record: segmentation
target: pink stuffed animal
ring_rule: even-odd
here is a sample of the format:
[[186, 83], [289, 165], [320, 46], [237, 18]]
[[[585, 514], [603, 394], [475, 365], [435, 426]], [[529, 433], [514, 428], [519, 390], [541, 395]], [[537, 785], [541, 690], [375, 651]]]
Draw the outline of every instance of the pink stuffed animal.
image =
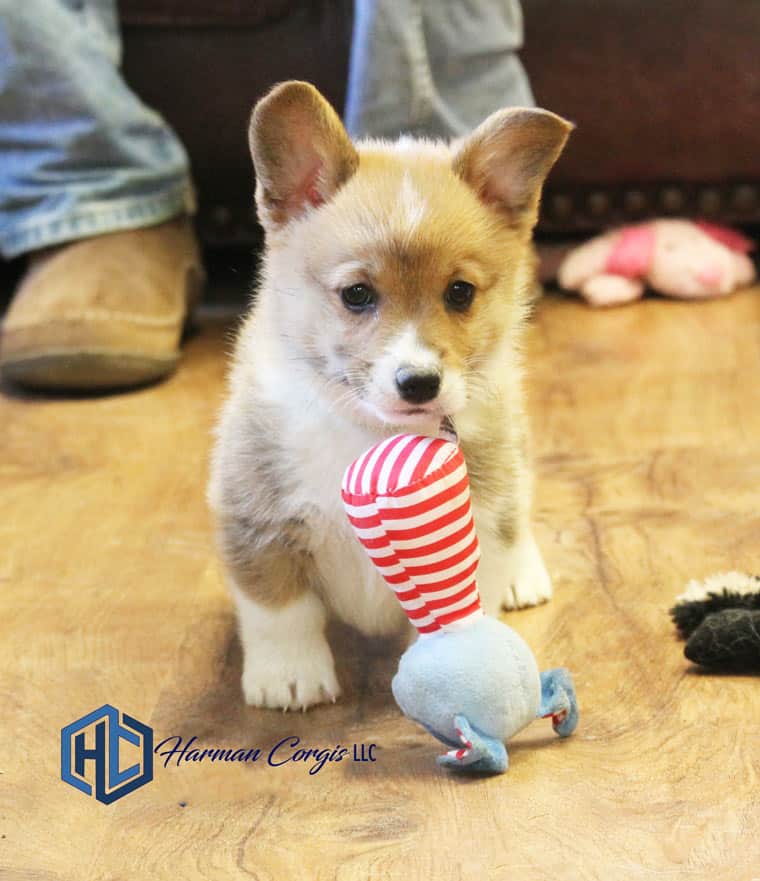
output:
[[751, 241], [733, 229], [712, 224], [678, 219], [659, 219], [648, 222], [620, 228], [601, 235], [574, 249], [564, 258], [558, 269], [558, 281], [562, 288], [579, 292], [586, 301], [595, 306], [617, 305], [641, 298], [648, 287], [662, 294], [684, 299], [700, 299], [725, 295], [752, 283], [756, 276], [754, 264], [747, 255], [754, 247]]

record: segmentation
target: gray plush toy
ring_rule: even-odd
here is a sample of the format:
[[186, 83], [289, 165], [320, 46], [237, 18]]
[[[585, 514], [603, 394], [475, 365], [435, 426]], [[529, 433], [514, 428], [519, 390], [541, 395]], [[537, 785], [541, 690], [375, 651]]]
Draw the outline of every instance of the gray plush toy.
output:
[[476, 772], [499, 773], [507, 769], [508, 759], [505, 742], [538, 717], [551, 717], [555, 732], [564, 738], [573, 732], [579, 719], [573, 679], [564, 667], [540, 673], [531, 649], [513, 629], [482, 612], [475, 576], [480, 553], [472, 515], [466, 466], [460, 448], [447, 440], [415, 435], [396, 435], [370, 449], [347, 469], [342, 485], [342, 502], [358, 537], [420, 634], [403, 655], [392, 683], [393, 694], [402, 712], [451, 749], [437, 760], [444, 766]]

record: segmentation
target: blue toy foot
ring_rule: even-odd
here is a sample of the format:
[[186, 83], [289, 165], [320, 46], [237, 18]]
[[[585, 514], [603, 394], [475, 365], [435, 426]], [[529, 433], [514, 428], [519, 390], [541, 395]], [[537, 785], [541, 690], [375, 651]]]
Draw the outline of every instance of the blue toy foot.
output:
[[439, 765], [454, 769], [480, 773], [502, 773], [508, 769], [508, 757], [504, 743], [497, 739], [482, 734], [472, 727], [464, 715], [459, 714], [454, 717], [454, 724], [457, 735], [462, 746], [438, 757], [437, 761]]
[[571, 675], [566, 668], [556, 668], [540, 673], [541, 687], [541, 704], [538, 716], [545, 718], [551, 716], [554, 731], [561, 737], [568, 737], [575, 729], [578, 722], [578, 709], [574, 685]]

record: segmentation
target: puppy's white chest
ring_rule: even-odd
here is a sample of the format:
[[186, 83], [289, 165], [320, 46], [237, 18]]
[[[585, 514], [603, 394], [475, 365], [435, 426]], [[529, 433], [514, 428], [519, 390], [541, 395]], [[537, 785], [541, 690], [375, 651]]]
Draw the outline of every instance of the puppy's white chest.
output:
[[314, 530], [312, 553], [323, 585], [324, 597], [335, 615], [368, 635], [380, 635], [397, 633], [405, 627], [407, 620], [393, 592], [378, 573], [348, 525], [344, 518], [343, 522], [325, 521], [323, 528]]
[[342, 477], [349, 464], [378, 439], [355, 430], [340, 438], [331, 433], [327, 443], [316, 442], [309, 450], [303, 449], [294, 459], [297, 492], [290, 504], [300, 513], [310, 529], [310, 548], [323, 588], [323, 595], [332, 612], [340, 618], [368, 635], [390, 634], [401, 631], [406, 624], [406, 618], [393, 593], [378, 573], [355, 536], [346, 518], [340, 495]]

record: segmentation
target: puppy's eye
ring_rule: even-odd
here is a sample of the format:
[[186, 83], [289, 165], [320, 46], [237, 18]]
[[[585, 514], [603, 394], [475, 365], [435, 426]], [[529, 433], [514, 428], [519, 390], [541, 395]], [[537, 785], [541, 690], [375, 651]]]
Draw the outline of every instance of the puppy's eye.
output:
[[475, 288], [471, 283], [461, 280], [457, 280], [450, 283], [444, 295], [444, 301], [447, 307], [456, 311], [464, 311], [468, 309], [471, 304], [475, 294]]
[[350, 310], [356, 312], [362, 312], [374, 306], [377, 300], [377, 296], [374, 290], [366, 284], [358, 283], [341, 289], [341, 298], [344, 305]]

